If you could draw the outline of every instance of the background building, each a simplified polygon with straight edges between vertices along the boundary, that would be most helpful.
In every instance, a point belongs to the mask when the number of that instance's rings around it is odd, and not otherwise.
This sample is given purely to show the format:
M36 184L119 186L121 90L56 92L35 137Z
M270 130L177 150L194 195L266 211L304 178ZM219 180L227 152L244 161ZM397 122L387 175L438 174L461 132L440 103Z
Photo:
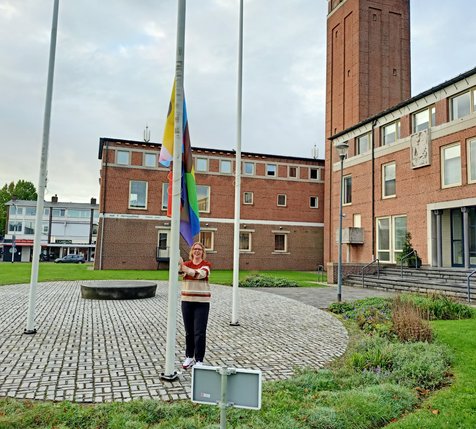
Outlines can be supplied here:
M348 156L343 165L343 230L362 229L363 242L344 241L344 262L367 263L376 258L385 263L395 263L402 249L406 233L411 232L413 246L425 264L440 267L468 267L476 265L476 68L411 98L409 92L410 83L409 0L388 1L348 0L329 2L328 31L328 68L326 126L326 164L325 261L331 263L337 261L338 251L335 234L339 224L340 161L335 148L341 141L349 144Z
M309 158L297 158L242 152L240 259L241 269L287 269L314 270L322 263L323 225L324 160ZM101 173L100 214L97 256L95 262L95 269L157 269L159 263L167 262L170 232L170 218L166 217L168 200L168 169L157 166L160 144L145 142L100 138L99 157L102 161ZM199 239L207 247L207 257L216 269L231 269L233 262L234 188L235 155L233 151L193 148L201 226ZM181 240L181 253L185 258L189 247Z
M82 254L88 262L94 259L98 221L98 205L93 197L89 203L58 202L58 196L53 196L51 202L45 202L42 225L41 248L41 257L45 260L50 260L70 254ZM3 261L12 261L12 240L15 244L14 261L25 262L31 261L33 253L33 246L35 230L36 208L36 201L15 200L7 203L8 208L7 231L4 241Z

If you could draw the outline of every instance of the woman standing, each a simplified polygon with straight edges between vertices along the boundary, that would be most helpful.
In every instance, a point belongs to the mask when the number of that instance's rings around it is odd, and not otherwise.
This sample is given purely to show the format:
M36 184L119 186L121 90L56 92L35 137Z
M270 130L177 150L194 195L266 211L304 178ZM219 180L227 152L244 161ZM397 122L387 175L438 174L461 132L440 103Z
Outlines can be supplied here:
M191 368L194 364L199 365L203 364L206 345L206 333L210 303L211 295L208 279L210 272L210 263L205 260L206 256L206 252L204 246L199 242L195 242L191 247L189 255L190 260L185 262L181 258L179 269L183 276L181 295L181 303L186 342L185 359L182 366L185 369Z

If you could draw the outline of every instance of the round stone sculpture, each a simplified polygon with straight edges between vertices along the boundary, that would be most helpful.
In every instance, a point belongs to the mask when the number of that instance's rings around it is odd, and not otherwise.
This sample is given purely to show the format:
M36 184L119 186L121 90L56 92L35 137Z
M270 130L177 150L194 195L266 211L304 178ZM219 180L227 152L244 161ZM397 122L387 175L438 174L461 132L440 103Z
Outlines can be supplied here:
M87 299L112 300L120 300L141 299L154 297L156 293L157 283L149 281L133 280L117 280L113 281L94 281L81 284L81 294L82 298Z

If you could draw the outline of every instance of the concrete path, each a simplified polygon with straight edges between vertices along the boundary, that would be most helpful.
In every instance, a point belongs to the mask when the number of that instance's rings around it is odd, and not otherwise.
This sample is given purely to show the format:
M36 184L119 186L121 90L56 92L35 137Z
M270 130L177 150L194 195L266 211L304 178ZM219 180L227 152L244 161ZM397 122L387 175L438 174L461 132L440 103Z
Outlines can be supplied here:
M45 400L85 402L128 401L141 398L168 400L190 398L191 371L182 371L180 366L184 352L184 340L181 314L177 313L177 330L175 354L175 366L182 374L173 382L165 382L158 377L164 370L167 319L167 283L158 281L157 296L148 299L119 301L87 300L80 297L80 284L84 282L42 282L38 288L35 325L38 330L36 335L24 335L28 302L29 285L0 286L0 396ZM240 327L231 327L232 287L212 286L213 299L209 323L206 365L261 369L264 380L280 380L292 376L296 367L321 367L344 352L348 341L347 331L336 318L315 307L325 307L336 290L311 288L287 290L240 290ZM345 300L351 292L345 289L343 295ZM366 295L376 292L365 290Z

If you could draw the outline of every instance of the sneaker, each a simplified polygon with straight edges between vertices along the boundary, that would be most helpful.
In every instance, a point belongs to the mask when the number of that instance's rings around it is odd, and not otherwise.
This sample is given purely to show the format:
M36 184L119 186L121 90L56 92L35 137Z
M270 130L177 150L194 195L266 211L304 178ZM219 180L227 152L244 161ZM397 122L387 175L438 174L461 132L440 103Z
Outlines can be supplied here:
M204 365L202 361L197 361L195 364L196 367L200 367Z
M182 367L185 369L187 369L193 366L194 364L194 359L187 356L182 365Z

